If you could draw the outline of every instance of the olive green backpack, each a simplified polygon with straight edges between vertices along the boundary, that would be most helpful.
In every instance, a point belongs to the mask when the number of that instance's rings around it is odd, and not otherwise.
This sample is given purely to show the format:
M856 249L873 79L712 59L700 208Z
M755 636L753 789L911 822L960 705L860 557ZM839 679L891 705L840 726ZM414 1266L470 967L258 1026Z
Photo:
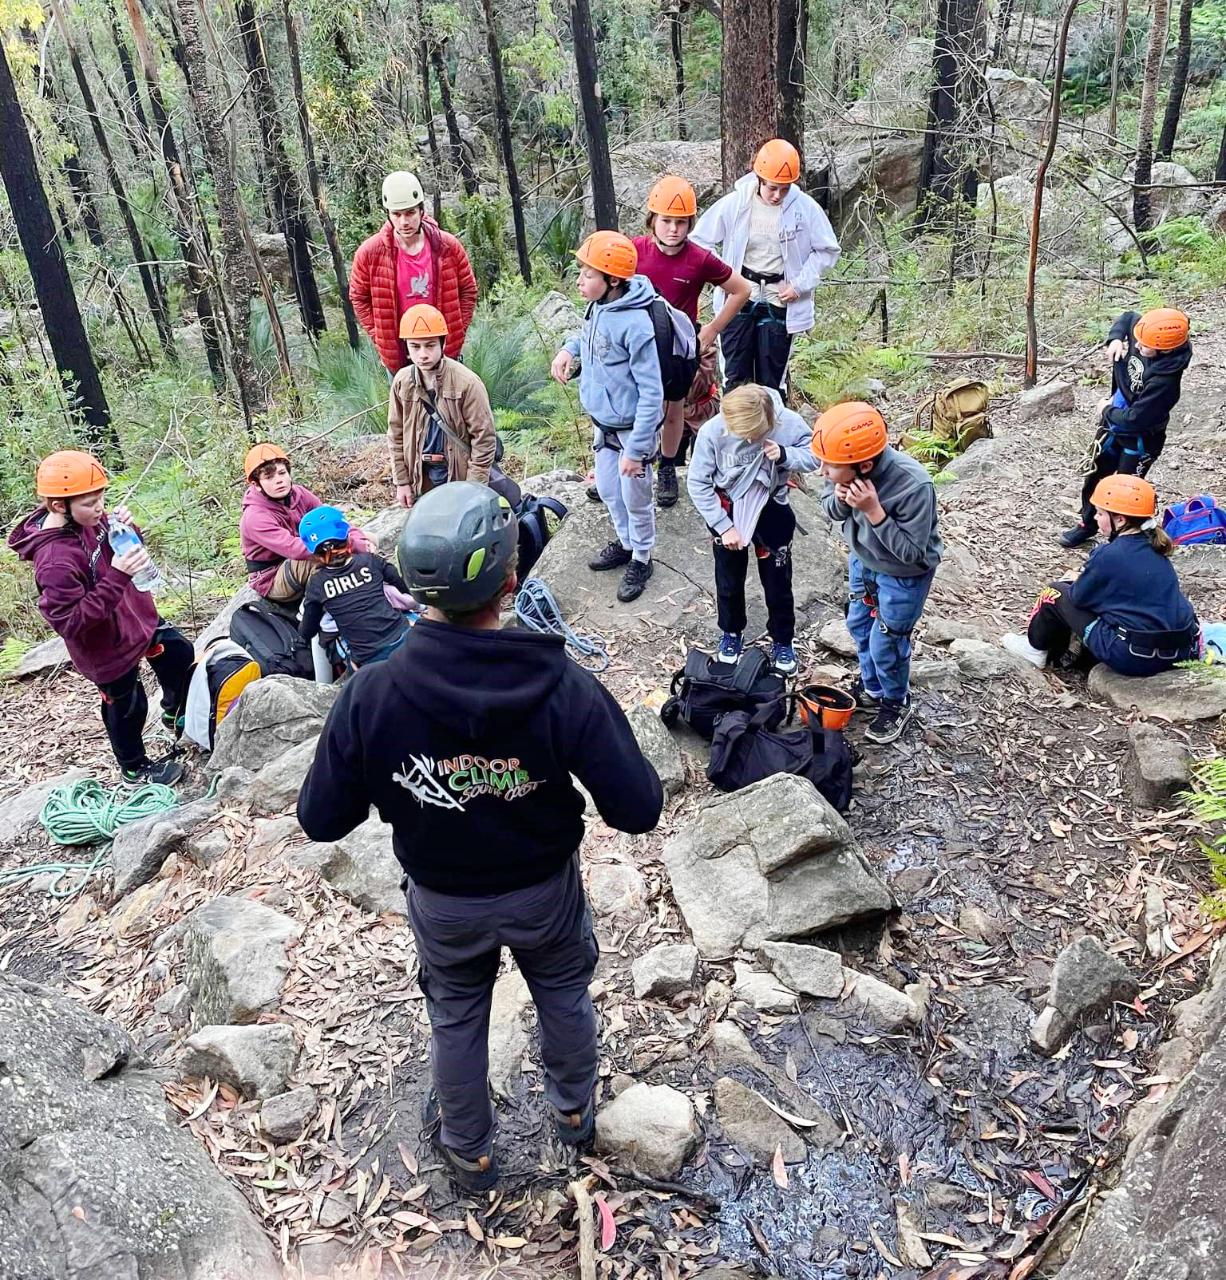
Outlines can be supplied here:
M939 441L952 449L953 454L960 454L977 440L991 437L992 433L988 415L990 397L988 387L980 381L964 377L933 393L922 402L916 411L913 430L917 432L928 431ZM930 414L930 424L926 426L923 421L924 414ZM903 439L904 448L916 442Z

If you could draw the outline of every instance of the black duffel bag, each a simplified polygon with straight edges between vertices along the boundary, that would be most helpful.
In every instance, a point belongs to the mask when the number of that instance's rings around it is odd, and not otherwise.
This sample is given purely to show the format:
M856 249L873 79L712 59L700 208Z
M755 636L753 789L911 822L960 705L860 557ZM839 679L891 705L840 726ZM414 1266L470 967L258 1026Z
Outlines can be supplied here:
M798 725L793 728L780 727L786 716L790 724L789 700L780 698L753 711L731 711L721 716L714 731L707 776L720 791L734 792L774 774L785 773L807 778L819 792L839 813L847 810L852 794L852 754L842 732Z
M673 675L670 690L672 695L661 708L660 717L670 728L679 718L706 740L711 740L719 717L729 712L740 711L751 712L782 699L786 689L786 680L771 668L765 651L750 647L736 665L720 663L711 655L696 649L689 650L684 668Z

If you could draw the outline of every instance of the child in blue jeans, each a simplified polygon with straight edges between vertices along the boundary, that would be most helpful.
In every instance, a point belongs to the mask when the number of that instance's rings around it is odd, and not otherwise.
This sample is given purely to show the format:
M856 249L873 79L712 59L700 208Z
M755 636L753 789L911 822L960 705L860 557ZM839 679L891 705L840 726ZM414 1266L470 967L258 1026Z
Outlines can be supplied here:
M874 407L861 401L833 405L814 425L812 446L828 484L822 500L825 512L840 529L849 546L849 608L846 622L857 646L860 674L852 689L859 707L878 711L865 734L870 741L883 744L897 740L913 714L909 690L910 636L920 617L943 550L937 527L936 492L931 478L920 462L888 446L885 420Z

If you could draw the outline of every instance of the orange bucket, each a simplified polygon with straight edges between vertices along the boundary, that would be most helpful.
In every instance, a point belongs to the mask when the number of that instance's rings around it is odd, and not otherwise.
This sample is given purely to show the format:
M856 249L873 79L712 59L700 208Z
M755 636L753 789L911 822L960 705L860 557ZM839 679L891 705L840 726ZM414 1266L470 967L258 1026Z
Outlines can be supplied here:
M797 710L802 723L809 725L812 714L814 723L825 729L840 730L847 725L856 708L855 698L845 691L831 686L819 685L807 685L797 695Z

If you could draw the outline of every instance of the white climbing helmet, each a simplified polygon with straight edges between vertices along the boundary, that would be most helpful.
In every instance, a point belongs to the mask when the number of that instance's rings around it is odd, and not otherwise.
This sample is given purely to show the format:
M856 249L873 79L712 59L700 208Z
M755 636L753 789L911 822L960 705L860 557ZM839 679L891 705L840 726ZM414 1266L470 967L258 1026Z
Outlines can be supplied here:
M382 205L385 211L389 213L399 210L409 209L425 205L425 194L417 175L407 171L394 171L386 176L382 185Z

